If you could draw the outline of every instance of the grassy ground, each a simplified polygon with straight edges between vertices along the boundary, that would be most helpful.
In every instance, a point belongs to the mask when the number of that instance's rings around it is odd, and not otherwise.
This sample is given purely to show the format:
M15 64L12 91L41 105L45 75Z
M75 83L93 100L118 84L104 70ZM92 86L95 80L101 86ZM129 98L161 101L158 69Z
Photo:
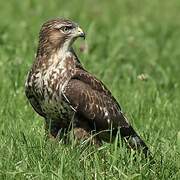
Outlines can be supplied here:
M180 2L176 0L172 1L166 0L143 0L129 0L99 1L91 0L83 1L73 0L64 2L59 0L54 1L32 0L22 1L16 0L4 1L0 0L0 25L0 179L124 179L180 179L180 74ZM78 22L87 34L88 53L81 53L79 48L84 41L78 41L75 46L77 52L84 66L98 77L102 79L122 106L134 127L146 141L155 157L157 164L151 165L138 155L134 161L133 154L127 151L125 147L118 147L114 144L105 144L99 148L82 144L75 146L73 142L69 145L60 144L45 141L43 127L43 120L31 108L24 95L24 85L25 77L31 65L36 51L39 29L42 23L49 18L62 16L70 18ZM143 73L148 78L144 81L137 77Z

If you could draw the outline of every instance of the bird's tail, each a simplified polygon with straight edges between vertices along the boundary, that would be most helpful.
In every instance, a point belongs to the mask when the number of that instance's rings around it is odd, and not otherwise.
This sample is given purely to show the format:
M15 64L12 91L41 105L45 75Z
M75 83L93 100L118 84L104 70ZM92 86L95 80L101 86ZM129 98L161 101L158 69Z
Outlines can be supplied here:
M150 156L150 154L151 154L149 149L145 143L142 139L134 130L131 126L129 128L131 132L131 133L125 136L123 135L122 131L123 127L120 131L121 135L124 139L128 146L129 147L134 150L141 151L145 154L145 157ZM126 129L127 131L127 128Z
M138 151L142 151L144 153L145 157L149 157L152 158L151 152L150 151L148 147L142 139L136 132L131 125L127 125L129 126L120 127L120 132L121 136L125 141L126 142L128 147L134 150ZM124 119L127 123L127 118L122 114Z

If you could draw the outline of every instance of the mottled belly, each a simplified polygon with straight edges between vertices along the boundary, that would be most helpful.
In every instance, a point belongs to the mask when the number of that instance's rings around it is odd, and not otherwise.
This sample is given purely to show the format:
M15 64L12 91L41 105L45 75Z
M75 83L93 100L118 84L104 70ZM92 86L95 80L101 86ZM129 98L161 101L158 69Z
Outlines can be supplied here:
M44 113L47 120L56 121L60 123L67 124L68 126L74 116L74 112L73 110L67 102L63 99L62 94L61 95L64 86L69 80L71 77L71 75L68 70L64 67L63 67L61 63L57 64L53 64L50 66L45 70L35 74L33 81L32 87L36 97L38 97L39 103L41 107L43 113Z
M63 124L64 125L70 126L69 125L74 116L74 112L67 102L66 102L63 100L61 100L61 102L51 99L47 99L42 102L42 106L41 107L43 111L46 115L49 120L58 121L58 122Z

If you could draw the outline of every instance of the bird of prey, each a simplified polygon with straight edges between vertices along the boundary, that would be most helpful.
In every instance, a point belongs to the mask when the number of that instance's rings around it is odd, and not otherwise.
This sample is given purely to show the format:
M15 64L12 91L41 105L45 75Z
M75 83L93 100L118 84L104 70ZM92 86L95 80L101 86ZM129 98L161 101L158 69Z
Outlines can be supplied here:
M51 137L56 137L60 131L66 130L70 127L77 139L86 139L93 136L94 142L99 143L102 141L112 141L119 131L121 136L130 148L135 149L140 149L147 155L149 151L148 148L144 142L132 127L123 113L120 106L109 90L108 90L104 84L93 75L84 69L73 49L72 44L79 37L85 38L85 34L77 24L68 19L60 18L54 19L45 22L42 26L39 35L39 43L36 57L31 69L28 74L25 87L25 92L28 99L35 111L45 119L45 127Z

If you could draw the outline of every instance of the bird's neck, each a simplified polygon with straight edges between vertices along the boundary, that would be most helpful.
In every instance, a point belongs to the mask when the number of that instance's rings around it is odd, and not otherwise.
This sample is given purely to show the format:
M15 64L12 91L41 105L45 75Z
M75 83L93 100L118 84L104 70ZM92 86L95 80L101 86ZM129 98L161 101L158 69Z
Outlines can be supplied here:
M71 45L67 44L69 43L64 43L63 45L54 47L52 44L47 41L40 41L39 44L38 48L37 53L35 64L37 66L40 68L44 69L44 68L46 69L52 66L52 65L55 66L59 64L59 63L62 64L62 63L65 64L70 61L71 61L71 63L78 67L81 67L81 64Z
M70 47L65 44L59 48L55 51L55 55L56 53L59 60L65 60L65 58L69 56L73 56L73 53L71 52L73 52L71 47Z
M66 40L65 42L61 43L54 43L50 42L47 38L40 38L37 52L37 57L47 57L47 58L54 54L59 54L60 57L63 57L61 56L68 54L66 53L74 52L71 46L73 42L70 38L70 40Z

